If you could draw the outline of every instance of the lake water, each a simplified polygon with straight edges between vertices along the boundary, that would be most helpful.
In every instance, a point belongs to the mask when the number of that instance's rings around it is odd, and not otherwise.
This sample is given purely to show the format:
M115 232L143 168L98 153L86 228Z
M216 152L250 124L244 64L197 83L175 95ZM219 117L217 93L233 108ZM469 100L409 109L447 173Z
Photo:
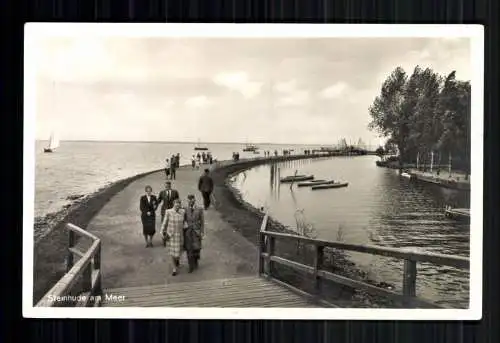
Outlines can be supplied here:
M70 203L66 198L71 195L79 194L86 195L112 182L141 173L163 168L165 158L175 153L181 153L181 164L190 164L194 144L190 143L121 142L94 142L62 141L60 146L55 153L44 153L43 148L49 143L45 141L37 141L35 149L35 218L59 211L62 207ZM213 156L220 160L231 158L233 151L240 151L240 158L260 156L247 152L241 152L243 144L206 144ZM317 146L269 145L258 145L263 150L281 151L286 148L291 148L299 151L310 148L317 148Z
M312 236L328 240L341 240L350 243L412 248L420 251L469 256L470 231L469 224L448 219L444 215L444 208L447 204L459 207L469 207L469 194L449 189L413 182L398 175L397 170L375 167L376 156L336 157L328 159L290 162L278 164L281 177L294 174L297 169L298 174L314 174L316 179L332 179L350 182L346 188L313 191L308 187L292 187L286 184L273 183L270 165L265 165L248 170L234 177L233 184L242 193L243 199L256 206L267 206L272 217L295 229L297 215L313 226ZM440 267L429 264L417 264L417 294L447 306L467 307L469 298L469 273L448 267ZM403 263L386 257L377 257L366 254L352 253L349 258L373 279L393 283L399 291L402 283Z

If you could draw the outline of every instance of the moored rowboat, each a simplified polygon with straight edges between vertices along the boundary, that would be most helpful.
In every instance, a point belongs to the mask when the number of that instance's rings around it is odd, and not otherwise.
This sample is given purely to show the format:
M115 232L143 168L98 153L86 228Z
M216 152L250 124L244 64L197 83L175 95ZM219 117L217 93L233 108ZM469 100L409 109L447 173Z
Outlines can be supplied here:
M281 179L280 182L287 182L304 181L312 180L314 179L314 175L298 175L296 176L288 176Z
M312 190L318 190L325 189L336 188L347 187L349 183L345 182L335 182L330 184L326 184L316 185L311 187Z
M326 184L331 184L335 182L336 181L330 180L311 180L313 181L302 182L297 184L298 187L303 187L319 185Z

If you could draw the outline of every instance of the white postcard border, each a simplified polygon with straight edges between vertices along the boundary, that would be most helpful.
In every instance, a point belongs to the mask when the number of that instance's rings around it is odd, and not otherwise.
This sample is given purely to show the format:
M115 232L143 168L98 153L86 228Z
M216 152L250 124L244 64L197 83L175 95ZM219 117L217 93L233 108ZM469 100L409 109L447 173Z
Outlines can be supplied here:
M25 27L24 62L24 114L23 227L23 293L22 304L24 317L39 318L108 318L249 319L372 320L478 320L482 318L482 302L483 184L483 131L484 57L484 30L482 25L454 25L333 24L173 24L57 23L27 23ZM32 306L33 288L33 250L35 159L36 96L34 59L36 59L36 47L38 39L49 36L75 36L88 37L90 35L111 36L158 37L216 37L235 38L258 37L304 38L321 37L430 37L471 38L472 87L471 140L471 182L473 186L471 190L470 287L470 309L352 309L344 308L322 309L246 308L118 308L45 308Z

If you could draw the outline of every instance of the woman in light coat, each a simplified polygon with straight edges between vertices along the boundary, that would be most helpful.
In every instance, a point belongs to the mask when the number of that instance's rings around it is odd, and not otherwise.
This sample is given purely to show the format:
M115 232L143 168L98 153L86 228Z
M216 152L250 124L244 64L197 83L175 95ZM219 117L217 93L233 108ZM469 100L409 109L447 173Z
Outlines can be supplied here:
M166 239L166 246L168 253L171 257L172 261L172 274L173 276L177 275L177 269L179 266L179 260L184 248L184 228L186 225L186 217L185 210L181 207L181 203L180 199L174 199L173 208L169 209L165 212L165 217L162 226L162 233Z

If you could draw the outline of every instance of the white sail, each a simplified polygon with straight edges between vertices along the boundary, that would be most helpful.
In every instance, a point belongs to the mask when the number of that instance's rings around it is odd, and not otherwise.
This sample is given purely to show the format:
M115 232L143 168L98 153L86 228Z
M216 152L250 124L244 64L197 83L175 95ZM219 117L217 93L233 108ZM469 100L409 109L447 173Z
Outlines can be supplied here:
M50 137L49 144L48 148L51 149L57 149L55 148L59 147L59 140L57 136L56 136L53 132Z

